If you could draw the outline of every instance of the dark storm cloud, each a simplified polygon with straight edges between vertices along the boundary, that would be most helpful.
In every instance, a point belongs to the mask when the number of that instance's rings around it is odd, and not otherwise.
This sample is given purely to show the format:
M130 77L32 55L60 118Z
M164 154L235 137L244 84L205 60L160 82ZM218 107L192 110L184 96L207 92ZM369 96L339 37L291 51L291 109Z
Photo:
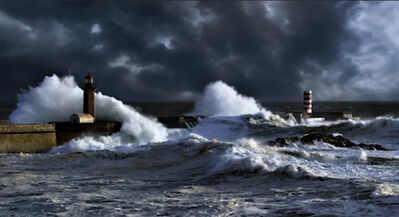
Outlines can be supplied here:
M355 97L368 98L363 95L362 82L358 79L363 70L356 61L360 54L355 52L361 45L361 36L352 28L348 28L348 23L357 8L357 3L313 2L200 2L142 1L132 2L118 1L114 2L102 1L75 2L43 1L38 3L2 1L0 5L0 33L1 101L14 100L19 88L26 88L30 85L36 85L46 74L53 73L60 75L73 74L79 83L88 70L95 74L96 82L103 93L125 100L140 101L169 100L191 100L200 93L205 85L212 81L221 80L236 87L240 92L264 100L300 100L303 88L314 88L321 99L337 98L344 95L343 91L352 80L359 85L349 89ZM336 91L329 96L327 91Z

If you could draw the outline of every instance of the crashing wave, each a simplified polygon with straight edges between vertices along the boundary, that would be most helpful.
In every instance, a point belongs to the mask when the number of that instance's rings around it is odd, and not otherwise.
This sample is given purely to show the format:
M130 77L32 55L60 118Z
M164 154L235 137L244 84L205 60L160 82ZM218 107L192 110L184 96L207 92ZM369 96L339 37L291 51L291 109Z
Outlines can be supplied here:
M278 125L289 125L285 120L262 107L255 99L251 97L245 96L239 93L232 87L221 81L217 81L209 84L205 87L203 94L195 103L194 114L210 116L236 116L252 114L258 114L262 115L264 119L271 121Z
M26 91L18 95L18 101L16 110L12 112L9 119L11 123L40 123L62 121L68 121L71 114L82 110L83 91L78 86L72 76L68 76L60 78L56 75L48 77L47 75L44 79L37 87L31 87ZM166 127L164 127L153 118L147 117L141 114L131 107L112 97L107 96L97 92L95 96L96 100L97 119L104 120L110 120L123 122L121 130L124 133L133 137L135 141L140 143L147 142L158 142L165 141L168 135Z

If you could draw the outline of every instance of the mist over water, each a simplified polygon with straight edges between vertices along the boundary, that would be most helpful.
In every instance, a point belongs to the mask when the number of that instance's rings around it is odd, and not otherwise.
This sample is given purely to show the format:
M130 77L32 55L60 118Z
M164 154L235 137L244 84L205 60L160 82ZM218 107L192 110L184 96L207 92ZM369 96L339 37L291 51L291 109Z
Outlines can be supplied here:
M341 121L300 124L288 123L259 104L254 98L240 94L234 88L220 80L207 85L190 114L205 115L196 126L188 129L168 129L150 117L114 98L96 93L96 113L99 120L114 120L123 122L122 131L109 136L88 136L73 140L44 154L20 155L0 155L0 196L5 199L0 202L0 211L7 214L62 215L125 215L133 213L142 216L168 215L175 216L217 216L234 215L251 216L346 215L353 216L376 215L398 215L397 204L399 200L399 119L392 117L375 117L359 121ZM71 114L82 110L82 91L71 76L60 78L55 75L44 78L42 83L20 94L17 109L9 116L12 123L27 123L61 121L68 121ZM286 145L269 143L279 137L303 136L310 133L323 133L343 136L355 142L375 143L384 146L389 151L362 150L358 148L338 148L329 143L317 142L312 145L289 141ZM23 209L7 209L8 206L23 207Z

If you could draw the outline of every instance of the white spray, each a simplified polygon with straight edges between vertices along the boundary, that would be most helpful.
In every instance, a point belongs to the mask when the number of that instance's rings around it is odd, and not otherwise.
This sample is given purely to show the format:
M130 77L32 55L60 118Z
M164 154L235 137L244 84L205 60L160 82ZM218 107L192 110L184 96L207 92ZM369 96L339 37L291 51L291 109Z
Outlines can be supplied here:
M259 113L263 115L265 119L271 120L275 120L282 123L287 123L278 116L273 114L269 111L263 108L254 98L246 96L240 94L232 87L221 81L217 81L209 84L205 87L203 95L196 101L195 106L194 113L202 115L211 116L236 116L248 114L255 114Z
M49 77L45 77L42 83L36 87L30 87L29 90L18 95L18 101L17 108L9 117L11 123L40 123L60 121L68 121L72 113L82 111L83 91L77 85L73 77L69 76L60 78L55 75ZM143 116L131 107L112 97L107 96L100 93L96 93L96 115L99 120L111 120L123 122L121 131L134 137L135 141L140 143L147 142L158 142L165 141L168 135L167 129L153 119Z
M69 118L72 113L81 111L82 109L83 92L76 84L72 76L67 76L60 79L60 78L55 75L49 77L46 76L42 82L38 87L30 87L29 90L25 90L20 94L18 94L18 101L16 110L12 112L9 118L11 123L44 123L53 121L64 121L69 120Z

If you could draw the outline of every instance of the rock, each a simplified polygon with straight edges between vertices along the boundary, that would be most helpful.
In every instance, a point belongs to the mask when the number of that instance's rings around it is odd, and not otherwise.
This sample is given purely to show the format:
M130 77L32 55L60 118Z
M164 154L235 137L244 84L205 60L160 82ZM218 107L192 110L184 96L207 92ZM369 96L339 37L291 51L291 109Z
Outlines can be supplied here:
M350 148L360 148L366 150L383 150L385 151L386 149L380 145L376 144L365 144L363 143L357 144L342 136L336 136L329 134L322 134L316 133L318 134L310 134L300 137L298 137L276 138L275 141L271 141L268 143L273 144L275 144L286 145L290 143L299 142L309 145L315 145L314 141L327 143L337 147Z

